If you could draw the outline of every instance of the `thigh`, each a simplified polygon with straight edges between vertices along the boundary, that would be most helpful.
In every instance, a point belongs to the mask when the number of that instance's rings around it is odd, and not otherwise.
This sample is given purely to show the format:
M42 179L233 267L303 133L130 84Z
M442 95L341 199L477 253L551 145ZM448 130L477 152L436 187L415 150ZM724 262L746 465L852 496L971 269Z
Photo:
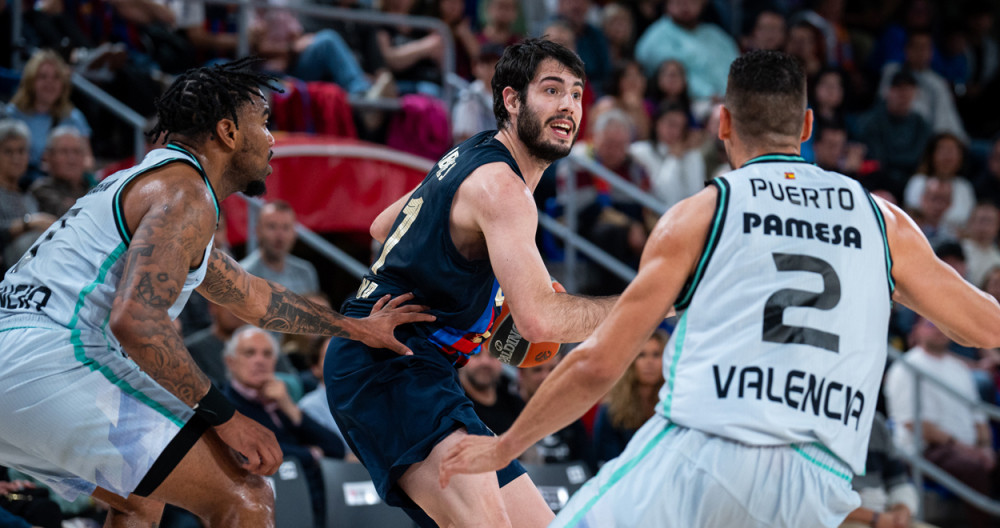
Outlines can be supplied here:
M18 427L0 427L0 461L39 478L61 495L70 499L93 492L96 484L125 497L134 490L158 457L191 417L193 411L157 384L121 353L110 348L103 337L85 333L71 333L66 329L14 328L0 333L0 423L17 420Z

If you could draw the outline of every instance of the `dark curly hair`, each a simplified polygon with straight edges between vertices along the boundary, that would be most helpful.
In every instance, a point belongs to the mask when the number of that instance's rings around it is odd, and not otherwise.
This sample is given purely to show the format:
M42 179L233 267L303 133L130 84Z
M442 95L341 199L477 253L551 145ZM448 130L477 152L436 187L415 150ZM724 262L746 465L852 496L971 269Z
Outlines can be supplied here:
M221 119L230 118L238 126L237 110L240 105L261 96L261 88L282 92L280 86L275 83L279 78L252 69L263 59L256 57L247 57L227 63L188 70L179 76L155 102L158 123L146 135L154 141L162 135L164 144L175 134L201 141L207 135L213 134L216 125Z

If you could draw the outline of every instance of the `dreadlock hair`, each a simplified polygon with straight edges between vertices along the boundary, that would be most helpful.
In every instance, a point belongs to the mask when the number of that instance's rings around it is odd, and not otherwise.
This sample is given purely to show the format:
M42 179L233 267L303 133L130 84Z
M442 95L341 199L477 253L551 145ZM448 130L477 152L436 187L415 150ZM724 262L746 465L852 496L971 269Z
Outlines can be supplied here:
M277 77L256 71L252 68L263 60L258 57L246 57L228 63L188 70L177 78L155 102L158 123L145 135L155 142L163 133L162 142L166 143L172 134L182 135L195 140L202 140L205 136L214 134L216 124L222 119L229 118L238 126L237 110L240 105L260 96L260 88L267 88L273 91L284 92L276 83Z

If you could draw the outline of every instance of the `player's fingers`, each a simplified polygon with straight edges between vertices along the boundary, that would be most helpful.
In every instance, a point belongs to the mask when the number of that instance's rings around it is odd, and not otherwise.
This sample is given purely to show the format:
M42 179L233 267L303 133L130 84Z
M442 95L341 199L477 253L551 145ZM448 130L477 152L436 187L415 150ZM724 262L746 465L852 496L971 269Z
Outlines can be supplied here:
M398 296L392 299L388 304L390 308L395 308L399 306L405 302L410 300L414 298L414 294L411 292L409 292Z
M416 322L431 322L436 320L436 317L430 314L422 313L413 313L411 314L402 314L398 319L398 324L404 324Z
M370 315L374 314L381 310L391 298L390 294L386 294L379 299L373 306L371 310Z
M254 449L249 449L245 455L246 461L242 465L246 470L252 473L257 473L260 467L261 457L259 453Z
M412 351L402 343L395 339L390 340L385 347L395 352L399 355L404 355L408 356L413 355Z
M439 470L439 483L441 490L445 489L448 485L450 481L451 476L451 472L443 463Z

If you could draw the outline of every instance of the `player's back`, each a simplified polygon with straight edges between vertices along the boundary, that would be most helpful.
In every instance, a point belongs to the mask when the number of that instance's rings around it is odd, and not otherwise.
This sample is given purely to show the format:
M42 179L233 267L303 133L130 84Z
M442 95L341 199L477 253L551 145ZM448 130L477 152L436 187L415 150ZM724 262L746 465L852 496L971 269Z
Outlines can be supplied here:
M681 318L664 354L664 386L658 411L676 423L752 445L776 445L819 442L858 472L862 471L884 361L892 285L891 264L881 212L858 182L808 164L797 156L770 155L756 158L740 169L714 181L720 195L704 252L691 281L682 289L676 304Z
M116 341L107 329L116 288L125 264L124 256L132 238L125 221L121 195L127 184L142 174L170 163L186 163L197 169L207 185L208 180L196 158L182 148L171 145L166 148L153 150L136 166L111 175L77 201L67 213L46 230L18 262L10 268L0 285L0 318L5 318L5 324L16 324L15 319L27 320L40 317L64 327L94 330L107 336L108 344ZM188 273L181 295L168 311L172 318L177 316L193 289L199 285L205 275L211 242L201 265Z
M455 147L439 161L415 190L395 221L379 256L363 279L356 296L345 304L343 311L346 315L357 316L367 315L375 301L386 294L397 295L413 291L415 303L427 305L438 320L432 323L412 325L417 331L454 358L460 365L468 355L475 352L493 317L498 287L488 258L470 260L461 254L452 240L450 225L451 206L459 186L474 171L485 164L500 162L506 163L520 176L517 164L505 146L495 138L496 131L488 131L476 135Z

